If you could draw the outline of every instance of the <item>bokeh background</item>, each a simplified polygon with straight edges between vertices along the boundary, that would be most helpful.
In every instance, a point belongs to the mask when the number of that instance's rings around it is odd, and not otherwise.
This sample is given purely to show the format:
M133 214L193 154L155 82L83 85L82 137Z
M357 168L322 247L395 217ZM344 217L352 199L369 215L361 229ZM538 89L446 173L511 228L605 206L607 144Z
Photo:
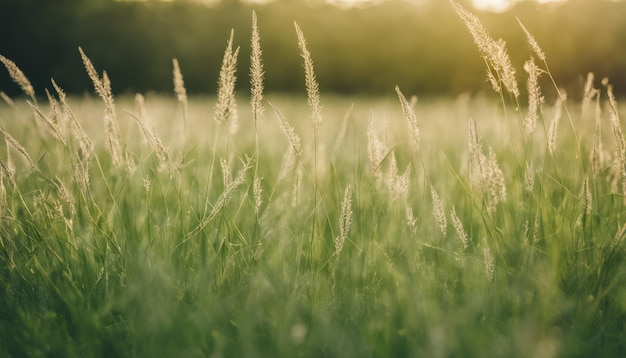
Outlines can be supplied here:
M275 0L262 3L242 0L202 1L178 0L164 1L62 0L0 0L0 53L17 63L41 95L53 77L67 92L79 94L90 91L91 85L82 65L78 51L80 45L99 69L107 70L116 93L172 92L172 58L179 58L188 91L192 93L207 93L215 90L219 68L230 29L234 29L236 45L241 46L238 91L246 91L247 82L251 13L254 8L258 13L266 74L266 90L278 92L299 92L304 90L301 60L299 56L293 22L297 21L307 38L322 91L341 94L352 93L377 95L392 92L397 84L407 93L421 95L456 95L463 92L488 90L483 63L469 33L446 0L396 0L362 1L357 4L339 0ZM599 77L609 77L619 95L626 87L626 1L592 0L569 0L544 3L533 0L510 1L499 9L479 7L480 1L457 1L477 14L494 37L506 40L521 83L525 82L522 64L531 55L523 33L516 21L517 16L533 34L548 56L548 63L558 83L574 97L580 92L587 72L592 71ZM0 71L0 90L11 95L20 93L5 71Z

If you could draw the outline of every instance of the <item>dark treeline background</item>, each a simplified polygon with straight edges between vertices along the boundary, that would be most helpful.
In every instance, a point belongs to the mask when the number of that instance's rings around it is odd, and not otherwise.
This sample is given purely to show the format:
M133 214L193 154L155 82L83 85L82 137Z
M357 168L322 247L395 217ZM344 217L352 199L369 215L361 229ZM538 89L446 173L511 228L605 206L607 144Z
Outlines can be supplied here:
M119 2L108 0L60 0L50 1L28 0L0 0L0 54L16 62L41 95L53 77L67 92L78 93L92 90L83 66L77 48L81 46L99 70L107 70L115 92L172 92L172 58L179 58L188 91L195 93L215 91L219 68L230 30L234 28L236 45L241 47L238 73L240 92L246 90L248 75L251 11L256 8L259 19L266 75L266 88L273 91L304 91L304 77L293 24L296 20L307 37L321 89L325 92L378 94L393 93L394 85L399 85L405 93L454 95L466 91L487 90L484 64L468 32L447 1L437 0L418 4L405 1L388 1L376 6L342 9L314 1L279 0L265 5L253 5L232 0L209 7L186 1ZM574 97L579 93L587 72L594 71L598 78L607 76L623 94L626 86L626 1L572 0L556 6L543 6L531 1L522 2L506 13L476 12L493 36L505 39L517 69L521 88L525 87L525 74L521 67L531 53L516 17L533 33L548 56L548 63L559 84L565 86ZM10 94L20 93L3 68L0 72L0 90Z

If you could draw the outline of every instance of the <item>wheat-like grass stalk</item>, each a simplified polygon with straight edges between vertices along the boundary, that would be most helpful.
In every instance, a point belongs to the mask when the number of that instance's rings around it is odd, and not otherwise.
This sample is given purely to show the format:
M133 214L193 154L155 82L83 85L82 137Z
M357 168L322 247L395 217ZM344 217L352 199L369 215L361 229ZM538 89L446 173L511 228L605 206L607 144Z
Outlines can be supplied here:
M528 31L519 18L516 18L519 24L523 30L526 36L528 44L529 44L533 53L542 61L546 61L546 56L544 52L540 47L537 42L534 36Z
M56 92L64 112L64 116L69 118L71 122L71 131L78 142L80 151L80 155L88 158L92 153L95 147L93 143L87 134L84 130L71 109L68 102L66 93L62 89L52 78L51 82Z
M28 104L35 113L37 118L40 118L43 123L53 136L59 140L64 146L68 146L64 135L60 130L59 126L56 125L49 117L42 113L40 109L29 101L27 101Z
M236 178L229 183L213 205L209 215L204 218L194 229L187 234L187 238L193 237L201 231L211 222L212 222L215 218L229 202L234 194L235 190L244 183L248 172L252 167L252 159L247 157L244 163L243 161L243 167L239 172Z
M451 0L452 6L471 33L472 37L488 67L490 71L496 72L492 79L493 81L497 75L497 82L502 83L508 92L518 98L520 94L515 75L515 70L512 64L506 48L506 43L502 40L494 40L490 35L479 19L473 14L468 11L462 6Z
M38 169L36 163L32 160L30 156L24 147L14 138L7 132L2 128L0 128L0 133L4 138L6 143L17 151L28 164L34 169Z
M305 76L305 80L307 92L308 102L311 112L311 117L315 128L319 128L322 120L322 117L319 86L315 76L312 57L307 47L306 40L302 31L296 22L294 20L294 24L297 35L299 48L304 62Z
M589 177L585 175L585 179L583 182L583 187L581 193L581 197L583 212L584 210L585 215L590 215L593 209L593 197L592 192L590 188L589 181Z
M183 116L184 132L186 136L188 133L188 98L183 76L179 63L178 58L172 59L173 71L173 81L174 91L177 97L177 99L181 107Z
M352 192L350 186L348 185L345 191L344 196L341 207L341 213L339 225L340 231L340 235L334 239L335 248L335 255L338 255L342 250L345 241L348 236L352 222L353 211L352 210Z
M418 149L419 149L420 139L420 130L418 126L417 119L412 105L408 102L406 98L403 94L398 86L396 86L395 89L400 101L405 119L407 120L408 127L412 137Z
M535 170L532 163L527 161L526 163L524 175L524 188L527 192L532 194L534 190L535 182Z
M222 179L224 187L228 187L232 181L232 175L231 171L233 160L232 155L231 157L227 159L223 158L220 159L220 166L222 173Z
M8 204L6 190L4 183L3 175L0 175L0 220L5 217L8 211Z
M528 112L525 118L523 125L524 137L529 138L535 130L538 119L541 112L541 106L544 102L544 97L542 96L540 86L538 81L542 71L536 64L534 58L532 58L524 64L524 69L528 74L527 88L528 94Z
M487 170L484 184L488 194L488 204L487 208L489 213L495 213L496 205L506 200L506 188L504 174L497 161L495 153L491 147L489 147L489 154L487 158Z
M405 205L405 217L407 225L410 231L415 234L417 231L417 219L414 214L412 207L407 202Z
M258 131L258 121L264 110L263 102L264 79L264 72L262 60L262 52L260 42L260 35L258 27L256 11L252 11L252 25L251 44L250 67L251 97L251 107L253 114L255 123L255 130Z
M271 103L269 103L271 108L273 109L277 116L280 122L280 127L284 132L288 140L296 155L301 159L302 151L301 144L299 136L296 133L294 129L280 111Z
M554 157L557 146L556 142L557 142L558 125L562 114L563 103L567 99L563 97L567 95L565 91L560 91L563 95L558 97L555 104L554 111L554 116L548 131L548 149L550 153Z
M584 116L587 114L592 100L596 95L599 91L594 87L594 79L595 77L593 72L589 72L586 79L583 96L581 103L581 115Z
M6 68L10 76L15 83L18 84L24 93L31 98L36 105L37 103L35 92L33 87L28 79L25 75L14 62L5 57L0 54L0 62L2 62Z
M263 190L262 183L263 178L258 176L259 175L255 175L253 183L253 195L255 207L255 212L258 216L262 201L262 194Z
M167 149L158 135L155 129L149 129L145 122L146 119L145 100L142 94L136 94L135 99L138 109L139 115L135 115L127 112L130 116L134 118L142 132L154 150L156 154L159 167L163 169L167 167L170 157L169 150Z
M464 248L467 248L470 242L470 239L464 228L462 223L460 219L457 214L455 207L453 205L450 215L452 224L458 237L463 245Z
M484 267L485 273L489 282L493 280L495 272L495 259L488 245L486 240L484 240L483 254L484 260Z
M237 116L236 109L235 87L236 81L236 69L237 59L239 51L239 46L234 51L233 48L234 30L231 29L230 35L224 55L219 75L217 103L215 108L214 119L219 123L225 122L229 124L233 122Z
M618 164L621 177L623 194L626 202L626 142L621 128L617 105L613 90L613 86L607 80L605 86L606 85L609 102L609 106L611 117L612 130L617 149L616 160Z
M295 208L297 207L299 203L301 184L304 172L302 165L298 165L294 179L292 190L292 198L291 205L294 209Z
M380 167L387 151L385 144L379 140L374 127L373 111L370 111L370 116L369 116L367 132L368 144L368 158L371 166L372 174L377 181L380 181L382 178L382 174L380 170Z
M435 189L431 185L431 193L433 209L433 215L437 224L445 237L447 230L447 220L443 206L439 196Z

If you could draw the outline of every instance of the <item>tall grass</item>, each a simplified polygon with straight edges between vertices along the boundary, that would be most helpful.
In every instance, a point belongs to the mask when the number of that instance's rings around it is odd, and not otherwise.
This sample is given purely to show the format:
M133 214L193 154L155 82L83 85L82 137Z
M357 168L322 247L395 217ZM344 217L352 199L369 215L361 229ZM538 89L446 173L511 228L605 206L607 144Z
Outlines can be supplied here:
M261 32L253 15L250 103L234 93L238 49L231 33L219 75L220 90L215 98L187 97L179 64L173 60L174 93L170 98L153 95L113 98L111 81L79 50L100 101L67 97L56 81L46 103L37 102L24 74L9 59L1 59L30 102L8 98L0 111L0 247L0 356L429 356L620 356L626 349L624 335L626 317L625 218L626 155L619 104L607 79L598 90L593 76L589 76L580 113L558 88L540 88L535 76L550 73L544 53L525 27L531 55L539 61L529 60L529 103L522 107L515 71L506 60L505 42L492 40L477 17L453 2L453 7L467 24L484 58L498 98L487 95L420 102L408 101L399 88L390 93L401 100L382 99L353 104L336 97L325 98L323 126L319 90L302 30L294 25L304 65L307 100L263 94ZM275 121L262 117L265 98L269 96ZM219 134L237 119L242 125L224 138ZM221 164L222 180L216 179L216 160ZM552 107L539 99L557 97ZM564 112L570 127L558 122ZM176 133L183 126L184 141Z

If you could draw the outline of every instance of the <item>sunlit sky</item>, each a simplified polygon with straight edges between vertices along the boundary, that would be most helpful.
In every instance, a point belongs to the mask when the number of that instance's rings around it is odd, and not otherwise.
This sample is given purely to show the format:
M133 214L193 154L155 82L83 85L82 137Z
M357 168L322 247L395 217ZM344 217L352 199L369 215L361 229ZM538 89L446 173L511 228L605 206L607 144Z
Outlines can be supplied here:
M472 2L477 9L493 11L505 11L516 3L521 0L472 0ZM340 5L347 6L384 1L385 0L329 0L329 2L334 3ZM558 2L567 1L565 0L534 0L539 3ZM415 1L424 1L422 0L412 0Z

